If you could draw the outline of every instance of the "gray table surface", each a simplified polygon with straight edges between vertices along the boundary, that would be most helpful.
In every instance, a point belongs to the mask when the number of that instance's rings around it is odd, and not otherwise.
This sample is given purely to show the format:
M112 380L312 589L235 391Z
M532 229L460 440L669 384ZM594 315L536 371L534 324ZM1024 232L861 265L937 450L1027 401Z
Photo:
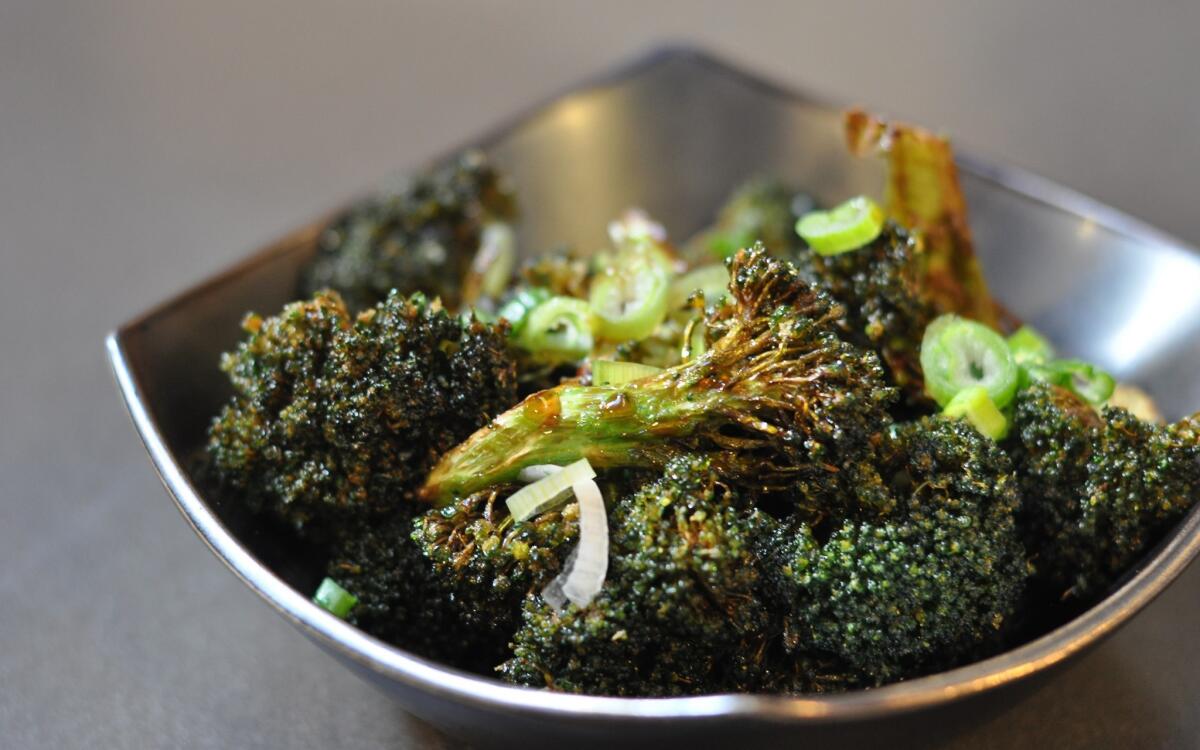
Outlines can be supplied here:
M943 127L978 150L1035 169L1195 242L1200 241L1200 76L1200 6L1193 2L932 4L880 2L822 10L795 4L613 2L603 13L575 3L181 2L0 0L0 609L0 747L449 747L455 744L400 711L285 625L205 551L167 500L120 406L100 353L106 329L362 188L593 72L663 40L699 42L784 80ZM1120 634L1013 711L985 723L953 746L964 748L1179 748L1200 747L1200 575L1198 566Z

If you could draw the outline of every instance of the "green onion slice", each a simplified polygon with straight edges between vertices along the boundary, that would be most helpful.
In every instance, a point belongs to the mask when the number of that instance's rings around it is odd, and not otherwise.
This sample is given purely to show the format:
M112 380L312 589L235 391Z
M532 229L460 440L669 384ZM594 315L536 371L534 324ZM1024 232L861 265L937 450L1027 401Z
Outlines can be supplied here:
M560 504L569 497L572 485L578 482L595 478L595 472L585 457L520 489L506 500L506 505L515 521L522 521L547 511Z
M835 255L857 249L873 241L882 232L885 216L882 210L874 201L864 196L858 196L828 211L816 211L805 214L796 222L795 231L819 255Z
M564 296L552 297L531 310L517 339L518 345L543 359L579 360L586 356L592 349L593 341L590 306L582 300Z
M1055 356L1054 348L1046 338L1029 326L1025 325L1020 328L1008 338L1007 342L1016 362L1020 366L1034 363L1039 364L1047 362Z
M621 385L662 372L662 368L634 362L606 360L597 360L592 363L592 385Z
M1041 364L1031 364L1022 369L1026 380L1047 382L1067 389L1094 405L1100 405L1106 402L1113 394L1116 384L1114 378L1108 373L1087 362L1076 359L1057 359Z
M1012 400L1018 384L1018 369L1007 343L1000 335L984 324L947 313L936 319L926 328L921 348L920 360L924 375L926 392L943 408L962 390L976 386L984 387L997 408L1004 409Z
M326 577L321 582L313 598L313 602L340 618L345 618L357 603L358 598L343 588L331 578Z
M943 410L942 415L952 418L964 418L982 434L994 440L1001 440L1008 432L1008 420L992 400L984 386L972 386L961 391L955 395Z
M504 318L510 322L510 336L517 337L527 324L529 312L553 296L548 289L541 287L521 287L514 293L513 297L505 302L497 312L498 317Z
M517 259L517 254L515 234L511 226L503 222L492 222L485 225L481 232L480 246L472 263L471 273L478 278L479 290L483 295L493 298L499 297L505 290L512 275Z
M599 335L613 341L639 340L651 334L666 316L668 300L668 274L656 263L643 260L632 254L622 254L617 261L617 266L609 269L592 281L589 298L595 328Z
M721 264L714 264L700 267L677 278L670 285L668 304L669 309L677 309L684 306L689 298L697 291L703 292L705 305L710 306L717 304L727 295L730 278L728 270Z

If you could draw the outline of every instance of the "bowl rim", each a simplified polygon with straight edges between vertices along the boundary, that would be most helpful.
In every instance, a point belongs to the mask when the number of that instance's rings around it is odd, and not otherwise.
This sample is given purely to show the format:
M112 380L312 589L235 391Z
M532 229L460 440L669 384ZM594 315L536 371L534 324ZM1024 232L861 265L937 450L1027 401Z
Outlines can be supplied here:
M1019 647L962 667L872 689L825 695L726 694L665 698L633 698L575 695L510 685L422 658L381 641L318 607L259 562L218 519L174 456L145 398L142 382L130 352L131 337L165 313L290 251L321 223L300 230L125 323L105 338L106 351L118 389L162 483L193 530L226 567L291 623L323 647L384 678L464 705L531 716L601 720L735 719L773 722L823 724L892 716L954 702L1040 673L1101 642L1166 589L1200 552L1200 507L1194 508L1115 591L1074 619ZM1025 170L958 153L959 169L1063 212L1082 217L1127 238L1192 253L1185 243L1124 213ZM485 147L568 97L615 85L666 62L684 60L735 75L749 85L789 99L826 103L741 69L693 47L672 46L659 49L539 103L468 145Z

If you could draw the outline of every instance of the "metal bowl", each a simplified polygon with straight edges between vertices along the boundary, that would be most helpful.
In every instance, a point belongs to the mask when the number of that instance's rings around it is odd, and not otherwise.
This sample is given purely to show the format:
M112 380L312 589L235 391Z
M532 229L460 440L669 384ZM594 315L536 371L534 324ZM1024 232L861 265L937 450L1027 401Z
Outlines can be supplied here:
M701 744L791 744L798 740L871 744L878 736L902 737L915 726L926 740L1019 698L1022 690L1109 635L1164 590L1200 550L1200 509L1195 510L1102 601L1068 624L1008 652L954 670L868 691L800 698L758 695L726 695L664 699L623 699L567 695L514 687L440 665L389 646L314 606L308 599L321 572L237 509L201 494L189 476L187 458L201 443L208 420L229 393L215 362L239 337L238 322L245 310L274 311L295 295L297 277L323 222L317 222L119 328L106 342L121 393L164 485L201 538L238 577L319 645L395 696L403 707L451 732L499 742L524 737L628 745L685 740ZM643 206L681 237L703 226L730 188L754 173L777 174L830 203L852 194L878 192L884 176L878 163L850 158L842 145L839 110L763 81L693 50L666 50L559 97L476 142L513 176L527 210L520 229L523 248L600 247L606 220L630 205ZM1109 208L1027 173L959 155L978 250L993 289L1015 313L1040 327L1065 348L1151 390L1170 418L1200 407L1200 257L1173 239Z

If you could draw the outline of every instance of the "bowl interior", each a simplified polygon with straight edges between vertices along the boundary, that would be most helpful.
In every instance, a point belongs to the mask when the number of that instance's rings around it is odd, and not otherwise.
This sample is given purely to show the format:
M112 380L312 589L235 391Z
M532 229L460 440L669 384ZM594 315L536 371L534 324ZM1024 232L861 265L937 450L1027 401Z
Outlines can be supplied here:
M523 253L533 254L567 244L585 252L603 246L607 221L626 207L641 206L664 222L674 237L685 237L706 224L731 188L751 175L778 175L827 203L882 189L881 164L848 156L842 143L839 111L785 91L694 53L673 53L556 100L478 142L514 178L524 210L518 235ZM1092 360L1153 392L1170 418L1200 407L1200 256L1118 213L1028 175L964 157L960 160L977 248L994 291L1016 314L1046 331L1066 352ZM312 252L320 222L284 239L227 272L152 311L121 329L116 344L130 383L122 383L144 437L162 442L155 460L185 513L222 557L249 581L256 560L306 597L320 575L308 556L252 519L210 497L188 506L174 480L181 480L211 418L229 392L216 362L240 337L238 322L248 309L270 314L295 297L299 269ZM251 557L236 562L205 527L212 514Z

